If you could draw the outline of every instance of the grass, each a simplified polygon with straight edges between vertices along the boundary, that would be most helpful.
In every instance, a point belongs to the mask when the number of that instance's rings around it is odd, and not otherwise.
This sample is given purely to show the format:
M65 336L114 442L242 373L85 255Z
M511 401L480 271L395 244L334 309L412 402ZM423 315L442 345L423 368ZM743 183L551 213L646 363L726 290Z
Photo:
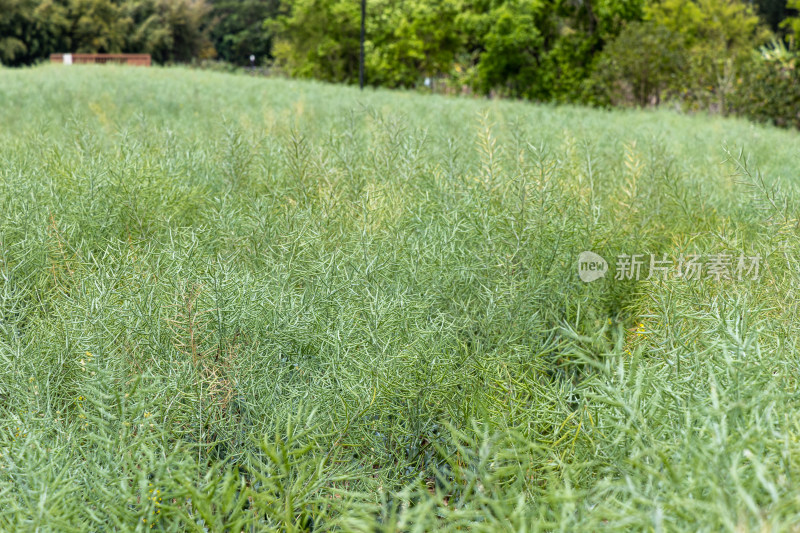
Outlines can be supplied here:
M797 134L726 119L659 112L604 111L374 91L179 69L49 66L0 72L0 530L327 531L593 531L602 530L800 531L800 418L797 284L800 237L794 197L800 172ZM613 263L619 253L762 255L758 280L702 280L579 281L576 262L584 249L597 252Z

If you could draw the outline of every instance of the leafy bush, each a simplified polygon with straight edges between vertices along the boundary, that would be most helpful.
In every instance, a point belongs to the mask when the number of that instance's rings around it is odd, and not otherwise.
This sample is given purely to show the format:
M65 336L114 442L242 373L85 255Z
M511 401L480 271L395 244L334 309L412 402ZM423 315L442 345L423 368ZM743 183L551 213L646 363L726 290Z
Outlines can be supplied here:
M778 126L800 128L800 59L796 54L789 51L779 42L775 42L771 48L765 48L746 65L737 80L737 88L730 97L728 103L728 112L744 116L760 122L768 122Z
M670 92L678 92L686 81L685 72L688 62L688 52L683 42L682 36L662 26L649 22L635 22L626 26L617 38L607 45L594 66L592 77L586 83L588 99L597 103L620 105L629 105L634 104L642 107L661 103Z

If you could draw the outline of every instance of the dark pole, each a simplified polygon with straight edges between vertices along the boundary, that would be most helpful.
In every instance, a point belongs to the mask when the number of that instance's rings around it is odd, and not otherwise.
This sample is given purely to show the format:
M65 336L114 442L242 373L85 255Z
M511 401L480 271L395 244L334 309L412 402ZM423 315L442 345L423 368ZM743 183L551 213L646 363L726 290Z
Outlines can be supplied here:
M364 52L365 30L366 6L366 0L361 0L361 16L360 39L359 75L359 86L363 91L364 83L364 58L365 54Z

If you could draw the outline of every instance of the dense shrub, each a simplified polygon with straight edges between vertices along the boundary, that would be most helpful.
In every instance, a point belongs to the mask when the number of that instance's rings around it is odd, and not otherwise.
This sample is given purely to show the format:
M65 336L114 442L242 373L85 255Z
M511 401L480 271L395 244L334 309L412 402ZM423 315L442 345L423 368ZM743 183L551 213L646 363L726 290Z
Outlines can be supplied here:
M600 56L595 67L593 75L587 82L587 98L595 103L619 105L629 105L634 104L639 106L656 105L661 102L666 92L679 89L688 60L688 54L681 36L665 27L651 22L635 22L627 26L614 41L609 44Z
M738 78L736 89L728 100L728 113L741 115L755 120L774 124L778 126L800 128L800 65L797 55L789 53L783 47L776 47L772 53L762 53L751 60Z

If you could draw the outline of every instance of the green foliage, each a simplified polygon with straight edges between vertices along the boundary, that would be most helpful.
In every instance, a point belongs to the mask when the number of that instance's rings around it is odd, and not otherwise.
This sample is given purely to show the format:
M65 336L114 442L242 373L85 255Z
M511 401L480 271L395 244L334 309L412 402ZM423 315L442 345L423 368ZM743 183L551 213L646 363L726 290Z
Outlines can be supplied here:
M19 0L0 0L0 63L6 63L11 61L16 57L25 53L29 49L23 40L25 28L29 23L29 19L32 13L33 2L29 1L24 4Z
M369 28L370 44L366 59L366 68L369 75L369 82L377 85L393 87L412 87L419 84L421 78L427 76L433 77L450 71L455 57L461 47L461 38L453 21L461 11L462 3L458 0L444 0L436 2L378 0L369 3L369 16L376 18L370 21Z
M681 36L664 27L651 22L635 22L626 26L617 38L607 45L594 69L594 75L588 86L590 91L594 93L591 97L599 103L609 103L615 105L629 105L633 104L643 107L650 105L658 105L667 91L680 89L688 59L688 54ZM638 53L630 53L634 49Z
M212 25L211 36L216 50L220 59L238 65L250 65L249 56L256 55L256 63L260 65L272 57L272 42L269 34L264 28L264 23L276 16L280 2L276 0L213 0L210 16Z
M284 10L289 13L278 17L266 25L275 36L273 53L277 65L293 76L341 82L352 82L358 79L359 38L360 26L360 3L347 0L302 0L284 3Z
M125 46L127 34L132 22L125 14L123 6L112 0L67 0L65 4L66 11L64 15L69 22L69 26L65 34L64 44L67 50L78 53L117 53L122 52Z
M771 47L764 47L761 54L756 54L742 71L737 81L737 88L729 99L729 112L745 116L758 121L771 123L783 127L792 127L800 129L800 69L800 60L796 54L786 49L780 41L774 41Z
M134 33L128 37L127 50L151 54L153 60L160 63L173 62L187 62L195 58L206 59L215 55L206 27L206 18L212 9L204 0L133 0L124 4L127 14L133 20Z
M750 50L753 44L761 44L768 34L761 26L759 19L752 9L751 5L735 0L662 0L648 5L645 10L645 18L663 26L683 36L688 46L709 46L722 52L745 52Z
M628 22L640 20L645 2L641 0L605 0L600 2L583 2L557 1L554 8L559 17L552 23L553 33L551 37L552 48L548 53L548 71L552 88L551 99L563 101L579 101L582 97L582 82L590 76L592 63L607 44L615 38Z
M214 56L214 50L207 36L209 8L204 0L131 0L123 2L112 0L4 0L8 5L0 5L0 52L0 61L14 65L32 63L56 52L92 53L149 52L157 62L183 61Z
M794 13L794 16L788 17L781 22L781 27L788 32L789 32L793 45L796 49L800 49L800 16ZM800 12L800 1L796 0L787 0L787 7Z
M792 16L795 11L791 4L794 0L756 0L754 3L761 18L771 31L776 32L782 32L786 30L782 26L783 21Z
M13 65L30 63L37 58L44 56L58 46L66 23L65 8L61 5L52 1L46 2L38 2L34 0L1 0L0 5L0 64L8 64Z
M688 68L682 82L685 100L688 105L722 111L726 109L726 98L732 92L737 72L749 58L754 48L765 43L770 35L751 6L739 0L662 0L648 5L645 11L645 18L672 31L681 36L689 52Z
M545 34L548 30L549 6L544 2L534 1L513 0L506 2L501 2L486 11L466 12L462 19L466 32L478 36L476 45L480 47L477 68L476 87L486 94L494 88L508 95L532 98L543 98L547 95L549 82L546 71L542 64L545 51Z
M576 6L568 2L513 0L498 2L469 2L462 0L430 2L404 0L399 2L377 1L368 3L366 52L367 80L372 84L393 87L417 85L423 77L453 76L455 83L465 83L482 93L496 92L506 95L536 99L576 99L592 58L617 31L621 23L641 16L641 1L610 0L593 8L588 4ZM358 5L343 1L320 3L308 0L284 5L285 14L270 26L276 34L275 53L277 64L293 75L322 78L331 81L354 81L358 58Z

